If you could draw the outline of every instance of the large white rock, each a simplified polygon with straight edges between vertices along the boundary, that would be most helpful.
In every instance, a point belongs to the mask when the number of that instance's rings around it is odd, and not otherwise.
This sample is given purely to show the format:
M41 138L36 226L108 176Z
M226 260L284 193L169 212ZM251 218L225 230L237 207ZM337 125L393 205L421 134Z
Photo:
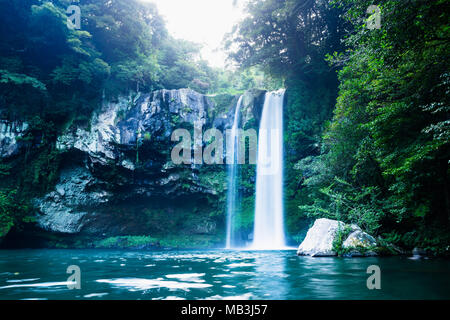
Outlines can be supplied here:
M321 219L317 219L312 227L308 231L306 237L299 247L297 253L299 255L324 256L333 256L337 254L332 250L332 246L334 238L339 226L343 229L344 224L337 221L323 218Z
M351 256L361 256L369 254L359 252L356 248L370 248L376 245L376 241L373 237L362 231L359 227L354 224L350 225L334 220L322 218L323 219L317 219L314 224L309 230L304 240L300 245L297 252L298 255L307 255L315 257L332 256L336 256L337 254L333 249L333 242L339 230L344 231L350 229L350 233L343 243L343 248L347 249L352 252ZM374 253L370 251L370 255L374 255Z

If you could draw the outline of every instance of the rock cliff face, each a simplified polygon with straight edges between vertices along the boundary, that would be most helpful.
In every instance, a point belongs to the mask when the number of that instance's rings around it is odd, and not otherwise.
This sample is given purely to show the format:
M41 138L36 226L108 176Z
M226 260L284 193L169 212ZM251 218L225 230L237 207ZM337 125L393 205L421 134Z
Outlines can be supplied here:
M124 97L105 103L86 126L70 126L57 138L56 147L63 158L56 185L46 194L33 200L37 210L37 225L44 230L65 234L97 236L169 234L175 232L190 234L220 234L224 223L226 179L226 169L224 165L174 164L171 159L171 150L179 142L170 140L174 130L184 128L193 133L194 123L202 124L204 130L215 127L221 130L231 129L236 98L231 96L226 106L218 106L214 99L188 89L174 90L160 90L131 97ZM19 152L18 138L26 129L26 125L12 128L6 122L1 124L0 157L9 157ZM246 121L258 115L258 109L261 92L248 94Z

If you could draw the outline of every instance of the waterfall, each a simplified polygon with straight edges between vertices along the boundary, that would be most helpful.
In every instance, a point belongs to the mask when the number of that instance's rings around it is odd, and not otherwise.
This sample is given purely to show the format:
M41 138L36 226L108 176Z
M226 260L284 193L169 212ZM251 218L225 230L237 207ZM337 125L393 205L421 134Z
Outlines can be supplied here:
M258 142L257 174L256 183L255 215L254 226L254 235L252 248L257 249L280 249L285 247L283 203L283 103L285 90L278 90L280 91L266 93L260 124Z
M236 214L238 199L238 190L237 186L238 172L238 163L239 137L238 133L239 133L240 110L243 98L241 95L236 105L233 125L230 134L229 139L227 139L227 157L230 157L231 161L228 165L228 183L227 206L227 223L226 248L228 249L236 247L238 241L235 230L236 220ZM230 141L230 145L228 145L228 141Z

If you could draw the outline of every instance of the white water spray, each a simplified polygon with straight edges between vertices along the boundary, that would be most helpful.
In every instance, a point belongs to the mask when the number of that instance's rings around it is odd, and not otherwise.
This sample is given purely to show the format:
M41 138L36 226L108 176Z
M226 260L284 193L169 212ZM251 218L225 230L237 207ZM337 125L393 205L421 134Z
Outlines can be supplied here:
M252 248L265 250L285 248L283 201L283 103L285 90L278 90L280 91L266 93L260 124L258 142L258 155L256 185L254 236Z

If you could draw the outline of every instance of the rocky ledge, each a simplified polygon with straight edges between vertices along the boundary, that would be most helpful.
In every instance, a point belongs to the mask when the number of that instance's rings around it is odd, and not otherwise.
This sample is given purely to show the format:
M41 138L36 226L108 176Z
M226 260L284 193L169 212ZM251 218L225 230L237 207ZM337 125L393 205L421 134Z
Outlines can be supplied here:
M373 251L377 244L376 239L363 231L357 225L344 223L336 220L326 219L322 218L315 221L313 226L309 229L305 238L298 248L297 255L317 257L322 257L337 256L339 251L344 256L352 257L373 256L378 254Z
M178 141L172 141L171 134L177 129L187 129L192 135L194 123L200 123L204 130L215 128L224 131L232 127L236 103L239 97L231 95L207 96L188 89L179 89L136 93L104 101L87 123L70 123L58 136L54 146L59 158L58 172L53 184L42 194L33 195L32 203L35 208L35 227L52 237L56 234L58 238L69 237L106 238L122 236L158 235L165 234L212 236L220 234L223 228L226 187L226 171L224 166L193 164L176 165L171 160L171 150ZM25 150L22 138L30 127L26 122L15 122L0 120L0 159L10 164L24 156ZM246 128L255 126L261 113L265 91L253 90L245 93L242 109L241 126Z

